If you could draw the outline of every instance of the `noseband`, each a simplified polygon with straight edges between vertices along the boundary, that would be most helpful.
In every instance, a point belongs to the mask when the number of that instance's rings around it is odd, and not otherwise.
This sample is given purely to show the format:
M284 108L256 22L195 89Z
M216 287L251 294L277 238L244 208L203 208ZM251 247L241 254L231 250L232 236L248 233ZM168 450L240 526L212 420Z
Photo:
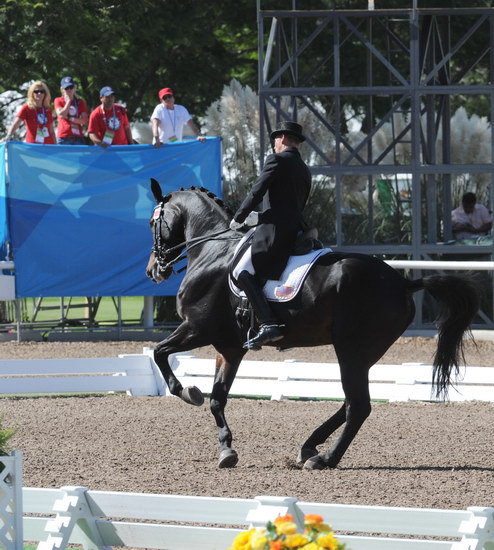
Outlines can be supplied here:
M170 268L173 268L174 264L186 258L187 254L193 247L213 239L232 230L229 228L204 236L192 238L188 241L184 241L170 248L165 248L165 243L162 237L162 230L164 227L170 232L170 227L165 219L164 212L164 202L162 202L154 208L153 215L154 224L153 231L153 244L152 251L154 254L159 271L163 272ZM169 260L170 254L177 251L179 252L173 259ZM185 266L177 271L178 274L185 269ZM183 254L180 253L185 246L186 252Z

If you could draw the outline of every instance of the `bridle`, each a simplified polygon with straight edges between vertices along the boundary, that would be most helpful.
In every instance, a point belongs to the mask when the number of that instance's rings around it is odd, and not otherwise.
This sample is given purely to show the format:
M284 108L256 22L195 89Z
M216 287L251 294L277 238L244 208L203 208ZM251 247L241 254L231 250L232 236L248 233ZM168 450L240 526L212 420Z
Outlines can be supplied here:
M184 241L174 246L167 248L162 237L162 230L164 226L170 232L170 227L165 219L164 212L164 200L156 206L153 212L154 227L153 228L153 246L151 250L154 254L157 265L160 272L165 272L170 268L176 273L182 272L186 267L174 271L173 266L180 261L186 258L189 251L196 246L210 240L212 240L221 235L233 231L229 228L207 235L193 238L188 241ZM179 253L173 258L169 260L170 254L177 251ZM236 237L231 237L228 239L235 240L241 236ZM186 250L182 255L181 252L185 246Z

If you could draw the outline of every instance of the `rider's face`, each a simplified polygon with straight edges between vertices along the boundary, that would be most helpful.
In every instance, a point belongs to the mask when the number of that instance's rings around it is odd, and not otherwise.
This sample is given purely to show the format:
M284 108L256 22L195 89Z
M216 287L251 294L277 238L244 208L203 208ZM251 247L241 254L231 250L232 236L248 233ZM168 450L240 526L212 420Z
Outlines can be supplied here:
M276 153L279 153L283 151L283 145L282 143L283 139L283 135L278 135L280 136L276 136L274 140L274 149Z

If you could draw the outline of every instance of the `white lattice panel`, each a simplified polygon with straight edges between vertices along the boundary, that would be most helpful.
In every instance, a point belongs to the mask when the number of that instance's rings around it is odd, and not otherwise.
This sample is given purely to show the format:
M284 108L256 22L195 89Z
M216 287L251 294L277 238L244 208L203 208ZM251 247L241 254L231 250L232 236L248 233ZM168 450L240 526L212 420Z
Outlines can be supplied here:
M22 517L22 455L20 451L15 451L11 456L0 456L0 547L6 550L22 550L23 546Z

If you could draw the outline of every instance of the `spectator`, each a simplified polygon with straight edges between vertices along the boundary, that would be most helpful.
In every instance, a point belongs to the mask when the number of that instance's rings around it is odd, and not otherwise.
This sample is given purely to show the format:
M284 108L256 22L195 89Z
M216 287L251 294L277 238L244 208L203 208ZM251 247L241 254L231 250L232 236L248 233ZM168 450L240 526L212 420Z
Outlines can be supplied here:
M71 76L67 76L62 78L60 83L61 97L57 97L54 101L55 110L58 118L57 139L59 144L68 145L85 145L84 131L83 126L87 125L88 119L88 109L84 100L76 97L76 85Z
M51 95L47 85L40 81L36 81L28 88L26 104L21 107L8 131L7 136L2 141L13 139L15 133L24 121L26 128L26 137L25 141L28 143L49 144L56 144L56 138L53 126L53 116L50 104L51 100Z
M476 203L476 195L471 192L466 192L462 198L462 205L452 211L452 227L455 239L468 239L477 238L481 236L485 236L492 229L492 217L485 206Z
M153 145L157 148L164 144L183 140L183 129L185 124L189 124L188 125L199 141L205 141L205 137L200 136L200 131L193 121L188 111L184 106L175 104L174 91L170 88L164 88L159 91L158 96L161 103L155 107L151 117L153 140Z
M100 91L100 97L101 105L97 107L91 112L88 129L90 139L96 145L106 148L112 145L131 145L133 142L132 134L125 107L119 104L115 103L115 93L111 87L105 86Z

